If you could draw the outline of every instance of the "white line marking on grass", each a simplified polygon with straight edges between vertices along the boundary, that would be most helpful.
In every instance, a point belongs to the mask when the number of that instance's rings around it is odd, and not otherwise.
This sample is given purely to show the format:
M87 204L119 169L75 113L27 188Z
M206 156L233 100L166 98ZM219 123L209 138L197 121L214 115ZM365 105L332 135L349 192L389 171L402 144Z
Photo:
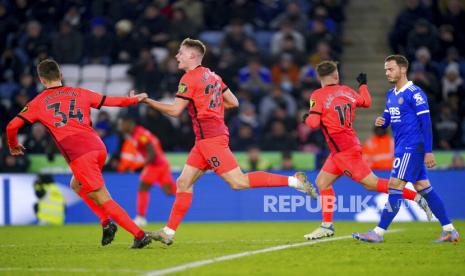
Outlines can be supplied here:
M253 255L283 250L286 249L299 247L321 243L334 241L348 239L353 237L350 235L325 239L282 245L256 250L246 251L239 253L217 257L209 259L191 262L176 266L164 269L150 271L143 276L153 276L164 275L177 272L183 271L189 269L203 266L215 263L231 260ZM404 229L396 229L388 231L389 233L400 232Z
M142 273L147 272L144 270L123 269L107 269L97 268L93 269L87 268L60 268L46 267L42 268L38 267L34 268L20 267L0 267L0 272L22 271L33 272L53 272L76 273L87 273L85 274L92 273L132 273L130 274L138 273Z

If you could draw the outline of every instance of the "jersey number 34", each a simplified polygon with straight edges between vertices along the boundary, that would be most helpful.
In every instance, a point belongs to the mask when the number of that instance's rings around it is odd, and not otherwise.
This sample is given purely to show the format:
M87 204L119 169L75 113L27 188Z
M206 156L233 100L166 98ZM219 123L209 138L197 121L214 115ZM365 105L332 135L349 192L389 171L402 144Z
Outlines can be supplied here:
M81 123L83 122L83 114L82 114L80 109L75 110L75 108L76 100L74 99L70 101L68 114L64 113L65 112L60 111L61 102L54 103L47 106L47 110L49 110L53 109L54 111L54 116L57 117L61 118L61 120L57 122L55 122L55 127L60 127L65 126L68 122L68 118L74 119L78 119L80 124Z

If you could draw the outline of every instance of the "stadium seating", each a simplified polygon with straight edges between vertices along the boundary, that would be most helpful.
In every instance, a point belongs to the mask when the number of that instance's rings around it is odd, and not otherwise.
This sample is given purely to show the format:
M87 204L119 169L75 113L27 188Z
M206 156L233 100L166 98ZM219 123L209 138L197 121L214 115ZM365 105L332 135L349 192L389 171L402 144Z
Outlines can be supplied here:
M108 68L104 65L97 65L93 64L91 65L84 65L82 68L82 80L88 82L86 81L106 82L108 73Z

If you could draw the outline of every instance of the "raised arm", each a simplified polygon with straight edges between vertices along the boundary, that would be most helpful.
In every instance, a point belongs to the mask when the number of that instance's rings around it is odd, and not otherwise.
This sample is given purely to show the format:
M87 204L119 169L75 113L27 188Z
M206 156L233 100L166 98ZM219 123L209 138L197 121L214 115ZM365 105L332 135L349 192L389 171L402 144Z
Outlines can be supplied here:
M235 95L231 92L229 88L223 93L223 100L224 106L226 109L230 109L239 107L239 102Z
M359 84L359 89L358 91L360 96L360 100L357 101L357 106L368 108L371 106L371 97L367 84L367 75L364 73L360 73L357 78L357 80Z
M8 143L9 148L12 155L23 155L25 149L23 145L19 144L17 138L17 134L19 130L25 123L24 119L20 117L16 116L11 120L7 126L6 130Z
M189 102L189 98L185 98L180 96L176 96L175 101L173 104L168 104L164 103L148 98L147 98L142 101L152 108L173 117L177 117L181 115L182 111L185 109Z

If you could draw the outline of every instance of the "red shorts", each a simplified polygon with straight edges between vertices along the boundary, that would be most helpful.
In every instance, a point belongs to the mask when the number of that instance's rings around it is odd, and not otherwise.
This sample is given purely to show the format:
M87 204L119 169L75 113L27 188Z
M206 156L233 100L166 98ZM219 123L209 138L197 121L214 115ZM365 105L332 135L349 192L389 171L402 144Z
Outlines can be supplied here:
M358 182L367 176L372 172L370 168L367 163L363 160L362 155L361 147L356 146L344 151L335 153L330 155L325 162L323 166L322 170L329 173L337 175L342 175L344 174L349 177Z
M196 141L187 158L186 164L197 168L201 170L206 170L211 169L218 174L222 174L231 171L239 166L236 159L231 151L229 147L229 137L226 135L222 135L216 137L208 138Z
M155 183L159 185L162 184L170 184L175 183L171 174L170 170L170 166L167 162L166 164L159 165L155 165L151 164L145 166L141 173L140 178L139 178L141 182L148 184L153 184Z
M89 152L75 159L70 163L70 167L74 176L81 184L81 190L85 193L97 190L105 185L104 180L101 172L103 167L106 160L107 154L105 150L98 150Z

